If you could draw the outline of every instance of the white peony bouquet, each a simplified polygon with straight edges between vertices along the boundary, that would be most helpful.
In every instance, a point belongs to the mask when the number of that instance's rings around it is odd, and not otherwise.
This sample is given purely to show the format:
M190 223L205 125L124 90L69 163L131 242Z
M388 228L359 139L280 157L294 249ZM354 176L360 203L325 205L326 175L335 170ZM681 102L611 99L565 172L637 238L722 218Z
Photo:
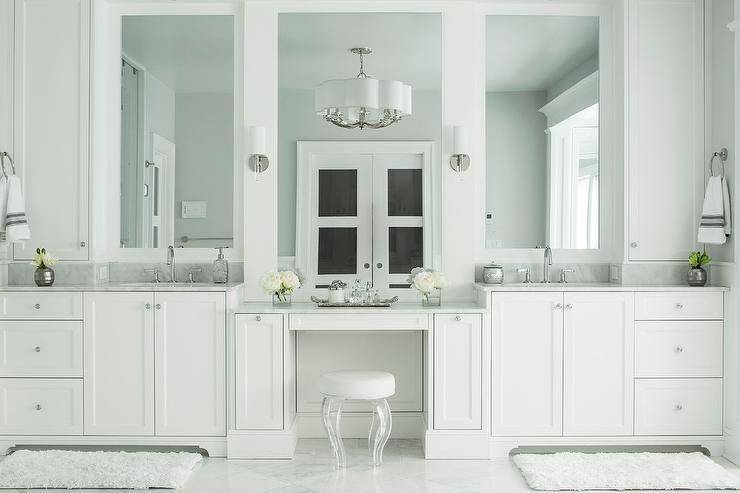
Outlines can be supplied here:
M412 270L407 281L411 286L411 287L415 289L427 300L429 296L436 289L441 289L447 286L447 280L445 276L442 272L431 269L417 267Z
M285 296L293 293L294 290L300 288L302 281L298 273L288 270L284 271L272 271L265 274L260 280L260 284L262 288L266 293L275 295L280 301L285 301Z

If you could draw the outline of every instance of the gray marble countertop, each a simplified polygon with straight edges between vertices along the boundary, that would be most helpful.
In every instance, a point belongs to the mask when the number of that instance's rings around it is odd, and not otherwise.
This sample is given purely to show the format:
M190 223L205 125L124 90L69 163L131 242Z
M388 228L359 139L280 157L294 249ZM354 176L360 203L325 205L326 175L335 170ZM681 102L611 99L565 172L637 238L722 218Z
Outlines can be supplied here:
M88 284L55 284L50 287L38 287L34 285L14 285L0 286L0 292L84 292L119 291L141 292L158 291L199 291L228 292L243 286L243 282L233 282L224 284L206 283L170 283L164 282L160 283L146 282L108 282L110 283Z
M430 314L439 313L485 313L486 309L473 302L447 302L443 301L441 306L435 307L422 306L421 302L416 303L406 302L400 302L393 304L389 307L318 307L315 303L295 302L288 306L274 306L270 303L248 302L239 304L235 309L235 313L298 313L303 314L307 313L326 314L387 313L426 313Z
M689 291L693 290L702 291L729 291L729 287L717 286L691 287L687 285L651 285L621 284L605 282L575 282L563 283L553 282L548 284L535 282L526 284L522 283L506 283L498 285L477 282L473 284L477 290L489 292L495 291L606 291L650 292L669 291Z

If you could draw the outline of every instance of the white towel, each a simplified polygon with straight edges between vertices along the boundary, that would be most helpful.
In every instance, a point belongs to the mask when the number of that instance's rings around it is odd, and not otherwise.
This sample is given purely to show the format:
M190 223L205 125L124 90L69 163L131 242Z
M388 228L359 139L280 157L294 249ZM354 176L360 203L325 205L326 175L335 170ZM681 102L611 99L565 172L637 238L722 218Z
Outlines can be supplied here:
M8 178L7 209L5 219L6 240L10 243L19 242L30 239L30 229L28 224L20 179L16 175L12 175Z
M8 181L5 175L0 175L0 233L5 233L5 220L7 208L7 203Z
M732 220L731 205L729 189L728 183L727 179L723 176L722 180L723 202L723 209L725 220L725 225L724 230L727 237L731 236L732 230Z
M700 223L698 231L698 242L702 243L717 244L724 244L731 230L729 221L730 217L729 195L726 182L719 176L711 176L708 181L705 194Z

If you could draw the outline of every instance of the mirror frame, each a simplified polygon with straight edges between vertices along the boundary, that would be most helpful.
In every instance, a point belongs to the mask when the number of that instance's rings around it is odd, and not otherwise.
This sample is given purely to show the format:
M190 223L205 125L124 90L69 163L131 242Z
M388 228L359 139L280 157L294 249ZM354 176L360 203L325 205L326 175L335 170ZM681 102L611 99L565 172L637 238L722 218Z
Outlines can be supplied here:
M621 165L618 144L624 133L618 129L616 112L622 97L617 88L623 87L616 78L615 65L619 62L614 58L615 46L614 5L604 0L597 0L590 4L559 2L515 4L513 3L479 5L477 26L480 48L477 78L479 85L479 140L481 144L481 165L473 166L477 182L481 184L476 191L477 216L476 239L478 247L477 262L486 264L492 260L501 263L536 263L543 259L542 248L485 248L486 179L487 169L485 142L486 138L486 41L487 37L486 20L488 16L504 15L555 16L578 16L597 17L599 21L599 125L600 170L599 243L599 249L553 249L554 262L559 264L576 262L607 263L615 260L618 249L617 238L621 237L619 218L623 213L624 204L618 199L624 187L624 169Z
M93 120L104 123L96 130L97 124L93 126L94 142L100 141L104 143L93 147L93 156L98 168L106 168L94 176L93 206L93 221L102 227L96 228L98 250L107 261L140 262L162 262L166 257L166 246L162 248L120 248L120 200L109 201L110 197L120 197L120 93L121 77L119 60L122 52L122 17L127 16L187 15L219 15L232 16L234 20L234 93L233 201L233 247L225 250L226 259L233 261L244 262L245 176L244 139L245 131L244 118L245 112L244 89L244 15L242 2L164 2L122 1L110 0L108 4L97 3L93 14L98 22L93 33L93 63L97 67L93 80ZM210 262L216 258L215 247L202 248L177 248L177 262ZM97 190L102 190L98 197Z

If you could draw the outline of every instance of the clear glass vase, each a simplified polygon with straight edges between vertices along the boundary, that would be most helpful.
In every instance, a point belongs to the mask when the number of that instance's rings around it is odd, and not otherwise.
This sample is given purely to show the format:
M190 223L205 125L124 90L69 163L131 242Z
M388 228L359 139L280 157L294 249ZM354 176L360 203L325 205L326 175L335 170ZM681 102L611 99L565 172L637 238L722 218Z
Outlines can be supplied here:
M426 294L422 294L422 306L428 306L432 307L441 306L441 289L436 288L430 293Z
M292 293L273 293L272 298L272 302L273 306L290 306L292 302Z

